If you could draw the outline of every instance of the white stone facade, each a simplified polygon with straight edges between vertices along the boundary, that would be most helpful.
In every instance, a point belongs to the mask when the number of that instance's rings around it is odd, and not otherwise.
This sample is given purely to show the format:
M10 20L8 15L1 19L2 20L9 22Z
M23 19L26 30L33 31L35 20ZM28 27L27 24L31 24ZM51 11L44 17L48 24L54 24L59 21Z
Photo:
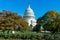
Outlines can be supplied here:
M28 4L28 7L25 11L23 18L28 22L29 26L31 25L34 26L36 25L36 22L33 10L30 8L30 4ZM33 28L33 27L32 26L32 28Z

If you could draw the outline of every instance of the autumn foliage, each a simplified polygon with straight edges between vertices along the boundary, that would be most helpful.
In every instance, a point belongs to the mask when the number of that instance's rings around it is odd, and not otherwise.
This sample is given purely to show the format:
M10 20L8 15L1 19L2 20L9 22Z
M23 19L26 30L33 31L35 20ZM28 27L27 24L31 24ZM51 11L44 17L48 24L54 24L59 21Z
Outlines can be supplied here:
M28 24L21 16L17 15L17 13L12 12L4 10L2 11L4 12L0 12L0 30L18 30L16 29L21 30L21 29L24 30L28 25Z

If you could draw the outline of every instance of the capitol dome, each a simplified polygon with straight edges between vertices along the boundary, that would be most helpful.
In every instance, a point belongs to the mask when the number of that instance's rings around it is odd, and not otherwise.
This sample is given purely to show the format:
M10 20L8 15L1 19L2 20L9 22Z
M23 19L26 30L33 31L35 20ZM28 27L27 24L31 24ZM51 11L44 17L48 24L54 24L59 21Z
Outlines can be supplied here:
M36 22L33 10L31 8L29 3L28 6L28 7L25 11L23 18L27 21L29 25L35 26L36 24Z
M33 16L34 18L34 13L32 9L30 8L30 4L28 4L28 8L25 10L25 14L23 15L28 16Z

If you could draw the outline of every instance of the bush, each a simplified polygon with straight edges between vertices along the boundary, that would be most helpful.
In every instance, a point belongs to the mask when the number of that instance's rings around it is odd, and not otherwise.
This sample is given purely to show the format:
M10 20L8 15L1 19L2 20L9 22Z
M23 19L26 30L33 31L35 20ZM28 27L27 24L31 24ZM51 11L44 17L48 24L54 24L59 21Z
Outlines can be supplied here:
M27 39L36 40L34 39L41 40L60 40L60 33L53 33L55 34L49 33L45 33L39 32L41 33L29 32L24 32L26 33L21 32L17 32L14 34L10 33L12 34L6 33L4 33L0 35L0 39L1 37L7 39L8 38L21 39Z

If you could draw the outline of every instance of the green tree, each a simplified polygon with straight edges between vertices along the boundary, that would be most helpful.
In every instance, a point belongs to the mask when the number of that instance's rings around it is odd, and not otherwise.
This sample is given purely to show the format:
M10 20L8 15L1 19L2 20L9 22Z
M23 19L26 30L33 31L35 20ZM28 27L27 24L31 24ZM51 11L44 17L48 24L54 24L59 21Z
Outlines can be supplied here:
M60 16L59 12L53 11L48 11L43 17L39 18L38 18L36 27L34 29L35 31L37 27L38 31L40 31L41 27L41 25L44 29L45 30L53 32L57 32L60 31L60 25L59 27L60 21Z

